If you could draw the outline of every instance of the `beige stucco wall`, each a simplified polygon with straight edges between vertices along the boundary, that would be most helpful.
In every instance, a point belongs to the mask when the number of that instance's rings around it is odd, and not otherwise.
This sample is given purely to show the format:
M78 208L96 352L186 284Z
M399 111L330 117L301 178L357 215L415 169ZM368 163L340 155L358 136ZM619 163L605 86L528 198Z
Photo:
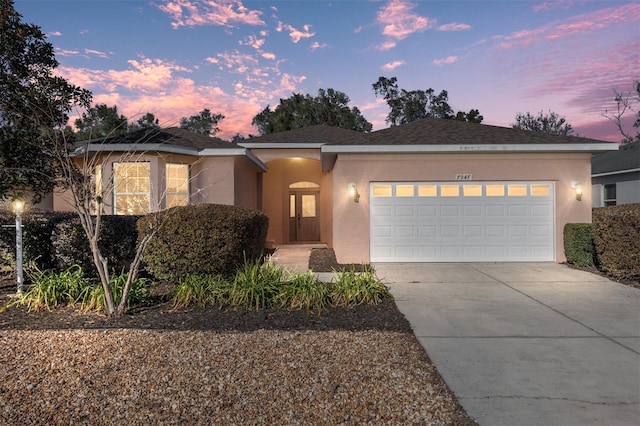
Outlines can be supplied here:
M254 209L258 209L258 175L256 166L247 159L243 157L236 157L234 163L235 182L234 187L234 191L235 205Z
M192 166L192 203L208 203L234 205L235 196L235 184L234 161L233 157L211 157L202 159Z
M343 154L339 155L333 171L333 205L334 209L333 244L338 261L342 263L369 262L369 183L377 181L455 181L457 174L473 174L473 181L551 181L555 183L555 254L556 261L561 262L566 260L563 247L563 228L566 223L591 222L591 187L590 183L591 153L514 153L464 154L413 154L395 155L383 154L355 155ZM354 203L347 194L347 187L350 182L356 183L360 198L360 203ZM578 201L571 186L574 181L581 182L584 192L582 201Z

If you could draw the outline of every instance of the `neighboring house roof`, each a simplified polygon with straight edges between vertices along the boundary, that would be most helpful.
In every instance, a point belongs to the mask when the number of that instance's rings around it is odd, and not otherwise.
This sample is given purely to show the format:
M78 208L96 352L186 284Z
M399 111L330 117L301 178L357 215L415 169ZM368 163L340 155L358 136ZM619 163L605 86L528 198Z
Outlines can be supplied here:
M112 137L88 140L77 143L74 152L75 156L87 152L140 152L149 151L198 156L246 156L265 172L267 167L249 150L233 142L229 142L218 138L198 134L182 129L173 127L161 129L145 129Z
M592 158L592 177L640 171L640 142L635 142L620 146L619 151L608 152L595 155Z

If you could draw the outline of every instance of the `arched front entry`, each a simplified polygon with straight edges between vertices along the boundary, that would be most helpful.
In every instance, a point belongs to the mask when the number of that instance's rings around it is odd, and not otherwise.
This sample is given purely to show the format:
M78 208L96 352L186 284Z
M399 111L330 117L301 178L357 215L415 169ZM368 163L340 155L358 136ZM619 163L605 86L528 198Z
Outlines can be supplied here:
M289 238L290 242L316 242L320 241L320 185L314 182L303 181L293 183L289 185Z

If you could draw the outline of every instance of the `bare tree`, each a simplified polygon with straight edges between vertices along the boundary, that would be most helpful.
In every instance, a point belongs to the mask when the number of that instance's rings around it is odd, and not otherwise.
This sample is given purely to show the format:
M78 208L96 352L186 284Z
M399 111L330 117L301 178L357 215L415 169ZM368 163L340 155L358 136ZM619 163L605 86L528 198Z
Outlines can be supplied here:
M625 130L625 127L623 123L623 118L629 111L636 112L636 116L633 127L637 129L640 129L640 79L633 82L634 90L626 93L621 93L614 89L614 99L616 102L616 110L612 111L606 110L602 115L615 124L623 138L622 143L625 144L637 141L640 141L640 130L635 135Z

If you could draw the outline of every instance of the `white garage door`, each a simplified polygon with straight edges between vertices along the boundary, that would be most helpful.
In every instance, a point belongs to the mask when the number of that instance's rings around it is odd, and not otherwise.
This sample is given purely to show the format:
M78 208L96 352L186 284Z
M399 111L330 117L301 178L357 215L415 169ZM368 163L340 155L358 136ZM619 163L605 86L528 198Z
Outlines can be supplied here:
M479 262L502 261L554 261L554 184L549 182L380 182L370 184L371 262Z

